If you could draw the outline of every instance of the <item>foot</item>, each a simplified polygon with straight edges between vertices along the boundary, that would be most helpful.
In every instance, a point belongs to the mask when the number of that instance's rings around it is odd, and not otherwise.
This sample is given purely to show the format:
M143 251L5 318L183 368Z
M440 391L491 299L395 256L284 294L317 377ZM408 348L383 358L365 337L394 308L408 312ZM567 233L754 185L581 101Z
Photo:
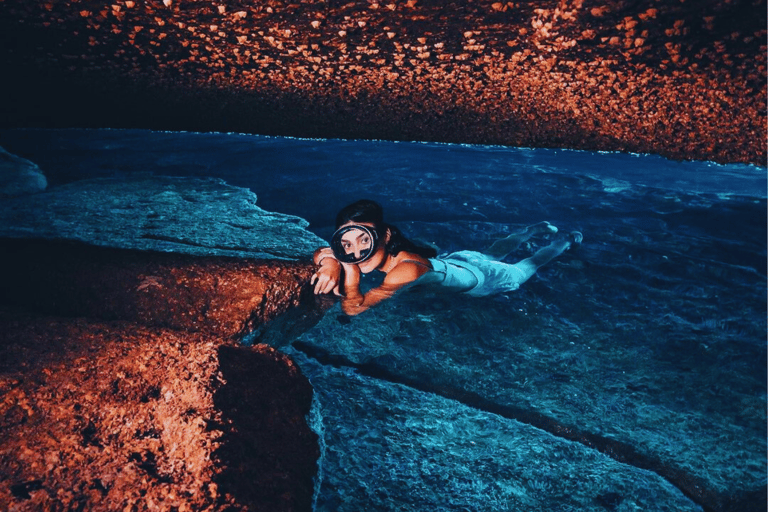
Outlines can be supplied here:
M534 268L538 268L560 255L570 248L580 243L583 239L583 235L579 231L574 231L566 235L561 235L557 237L548 245L540 249L532 256L516 264L519 266L524 264L533 265Z
M526 227L524 232L530 235L534 235L553 234L558 232L558 228L548 222L544 221L527 227Z
M503 259L509 254L520 246L524 242L536 235L541 235L557 233L557 228L546 221L526 227L522 231L508 235L506 238L496 241L484 252L488 255L499 260Z
M575 231L571 231L573 232L569 233L568 238L572 245L576 245L581 243L583 239L583 236L581 232Z

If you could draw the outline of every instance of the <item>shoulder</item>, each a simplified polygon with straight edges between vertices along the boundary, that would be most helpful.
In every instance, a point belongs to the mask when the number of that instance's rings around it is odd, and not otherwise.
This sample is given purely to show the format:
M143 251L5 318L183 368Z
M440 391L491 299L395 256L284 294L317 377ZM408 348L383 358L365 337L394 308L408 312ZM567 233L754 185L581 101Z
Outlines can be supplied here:
M398 262L392 270L388 272L385 281L389 284L406 284L416 280L431 269L431 265L428 259L415 254L404 252L398 255Z

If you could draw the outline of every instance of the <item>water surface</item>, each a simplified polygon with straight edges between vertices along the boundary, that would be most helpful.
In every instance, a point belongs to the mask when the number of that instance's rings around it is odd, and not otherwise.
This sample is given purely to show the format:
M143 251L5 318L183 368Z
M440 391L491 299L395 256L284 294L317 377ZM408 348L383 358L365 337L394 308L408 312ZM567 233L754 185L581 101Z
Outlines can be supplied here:
M231 134L160 133L116 130L0 130L0 145L39 164L53 187L82 179L133 175L212 176L256 192L260 208L303 217L318 236L328 238L337 209L363 196L383 203L389 221L414 238L434 245L444 252L465 249L480 250L510 231L541 220L584 233L584 243L546 266L517 292L485 298L405 294L358 317L346 318L335 308L320 324L283 349L294 355L314 383L326 447L317 510L523 510L724 510L729 500L748 510L764 507L766 435L766 169L754 166L672 161L648 155L376 141L304 140ZM523 258L548 241L541 238L521 248L509 261Z

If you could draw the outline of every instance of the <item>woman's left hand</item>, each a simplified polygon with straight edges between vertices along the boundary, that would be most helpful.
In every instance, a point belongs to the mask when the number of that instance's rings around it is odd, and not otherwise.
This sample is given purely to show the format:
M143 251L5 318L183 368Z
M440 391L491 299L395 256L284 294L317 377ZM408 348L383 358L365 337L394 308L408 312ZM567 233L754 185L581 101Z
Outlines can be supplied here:
M355 299L360 296L360 292L359 288L361 277L361 270L357 264L353 264L341 262L344 272L344 295L349 299Z

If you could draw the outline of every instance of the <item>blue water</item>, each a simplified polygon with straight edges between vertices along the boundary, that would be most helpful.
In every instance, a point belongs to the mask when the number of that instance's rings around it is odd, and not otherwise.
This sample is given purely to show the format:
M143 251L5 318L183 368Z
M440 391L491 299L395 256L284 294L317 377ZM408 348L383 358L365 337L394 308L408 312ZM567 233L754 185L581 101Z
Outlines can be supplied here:
M651 155L442 144L375 141L312 140L232 134L210 134L121 130L0 130L0 147L38 163L52 186L92 177L118 177L135 173L175 176L211 176L254 191L263 209L305 217L315 233L327 238L337 209L363 196L383 203L389 223L428 222L425 233L412 233L446 251L484 248L493 237L503 236L512 227L547 219L566 230L580 229L594 245L610 253L612 238L625 239L634 229L683 234L711 240L689 256L753 268L765 275L766 201L766 168L748 165L722 165L709 162L678 162ZM452 228L449 223L467 224L468 229ZM742 242L755 243L754 248L738 247ZM698 253L715 250L720 254ZM433 232L442 223L442 232Z
M177 176L218 176L235 185L251 188L259 195L264 209L283 208L318 225L328 221L341 202L363 195L384 201L403 197L388 213L394 219L425 220L424 215L446 220L431 209L451 210L452 217L494 215L525 193L541 194L561 177L567 186L573 179L599 183L604 192L620 192L632 188L647 187L689 194L708 194L766 198L766 168L749 165L724 165L708 162L678 162L651 155L426 143L295 139L234 134L210 134L121 130L0 130L0 146L36 162L45 172L52 186L89 177L114 176L138 172ZM421 200L404 200L415 196Z
M435 245L443 252L484 249L491 241L525 225L547 219L563 231L580 230L585 242L544 268L517 292L483 299L401 296L349 322L335 312L297 341L304 370L313 379L325 416L334 420L325 426L329 454L318 510L375 510L374 503L398 503L392 509L408 510L408 491L389 485L383 498L350 484L371 479L366 488L381 485L373 474L350 473L350 467L368 464L409 475L411 485L429 486L430 477L409 461L422 455L404 436L435 444L429 451L431 476L445 470L432 486L457 495L454 510L472 509L473 492L493 491L519 510L587 510L586 501L599 510L647 509L650 503L671 511L669 489L657 496L640 485L631 491L626 483L604 484L617 469L606 465L599 489L586 489L566 491L568 476L552 472L544 480L524 472L498 487L499 460L480 466L472 481L457 485L447 462L435 455L445 443L464 442L427 425L415 433L412 427L434 413L433 421L485 432L466 450L462 464L477 466L476 450L509 451L487 427L500 421L502 432L516 420L558 434L549 422L584 430L597 439L611 439L640 453L640 468L656 472L682 490L690 480L723 497L751 492L765 484L766 307L766 168L754 166L672 161L647 155L380 141L303 140L233 134L160 133L117 130L0 130L0 147L38 163L52 187L87 178L136 174L216 177L256 192L260 208L304 217L318 236L328 238L337 209L363 196L383 203L388 220L412 238ZM317 353L336 355L365 376L365 368L376 368L394 382L418 389L398 392L382 379L336 374L310 358ZM367 390L357 426L341 425L350 420L347 385ZM423 404L435 400L449 412L423 411ZM545 241L536 241L510 258L523 258ZM501 412L503 419L475 416L475 410ZM593 457L581 451L568 458L571 463ZM525 498L514 482L531 482ZM460 403L461 414L450 409L444 401ZM437 498L419 494L421 507ZM520 451L504 455L509 466ZM399 410L396 418L380 411Z

